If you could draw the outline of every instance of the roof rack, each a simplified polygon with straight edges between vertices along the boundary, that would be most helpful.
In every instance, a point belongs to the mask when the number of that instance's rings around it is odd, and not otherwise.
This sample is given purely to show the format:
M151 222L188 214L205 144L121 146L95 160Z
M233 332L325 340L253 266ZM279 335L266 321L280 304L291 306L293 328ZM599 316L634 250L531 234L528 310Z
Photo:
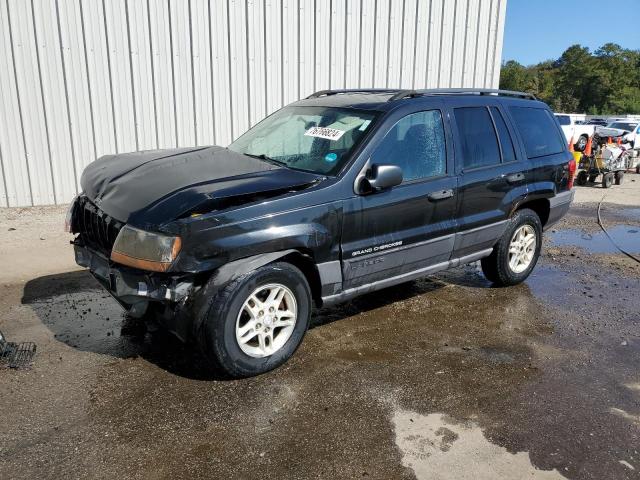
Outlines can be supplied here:
M409 98L422 95L483 95L506 96L525 99L536 100L538 99L531 93L514 91L509 90L491 89L461 88L440 88L437 89L403 90L392 96L388 101L393 101L405 98Z
M365 88L363 89L340 89L322 90L315 92L307 97L307 99L317 98L323 96L328 96L337 94L358 93L391 93L402 92L402 90L385 88L381 89L369 88Z
M406 89L384 89L366 88L364 89L345 89L323 90L317 91L306 98L309 99L339 94L358 93L390 93L394 94L386 101L390 102L402 99L426 95L483 95L504 96L534 100L538 99L531 93L497 89L463 88L449 88L427 89L410 90Z

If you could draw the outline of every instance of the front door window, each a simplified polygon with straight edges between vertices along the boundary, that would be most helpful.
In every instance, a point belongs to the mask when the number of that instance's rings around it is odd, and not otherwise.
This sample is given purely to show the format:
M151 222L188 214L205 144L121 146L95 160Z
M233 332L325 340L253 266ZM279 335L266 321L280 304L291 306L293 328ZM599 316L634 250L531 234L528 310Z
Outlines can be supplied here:
M437 109L410 114L398 121L387 134L375 150L371 157L372 164L390 164L399 166L403 172L403 178L405 182L415 180L441 176L446 173L446 152L444 131L441 112Z

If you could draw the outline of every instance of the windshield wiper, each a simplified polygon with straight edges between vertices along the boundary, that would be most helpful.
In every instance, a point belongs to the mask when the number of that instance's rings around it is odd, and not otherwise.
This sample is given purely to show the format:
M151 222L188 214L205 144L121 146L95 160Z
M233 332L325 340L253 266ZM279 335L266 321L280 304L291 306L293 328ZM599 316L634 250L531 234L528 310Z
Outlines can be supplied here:
M250 157L259 159L275 164L275 165L288 167L288 164L282 161L271 158L264 154L255 154L243 153L246 155Z

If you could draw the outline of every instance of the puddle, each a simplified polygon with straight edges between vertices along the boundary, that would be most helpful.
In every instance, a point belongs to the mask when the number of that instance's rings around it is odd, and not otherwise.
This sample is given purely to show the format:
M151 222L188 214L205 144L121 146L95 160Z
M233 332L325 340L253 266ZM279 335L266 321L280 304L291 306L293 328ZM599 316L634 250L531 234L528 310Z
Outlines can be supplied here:
M581 248L593 253L618 253L618 250L604 232L588 233L581 230L571 229L567 230L561 230L551 233L550 239L555 245L562 246L573 246ZM640 226L620 224L606 229L618 246L623 249L631 253L640 253Z
M535 297L555 306L567 306L567 300L571 295L572 285L575 281L568 273L552 266L542 265L537 265L527 280L525 281L531 292Z
M472 421L460 422L446 415L435 413L428 415L422 415L412 411L400 410L395 412L393 419L395 429L396 443L401 451L403 465L412 469L418 480L425 479L459 480L464 479L482 480L509 479L544 479L555 480L566 478L556 470L544 471L534 467L527 452L511 453L504 448L490 442L485 436L481 428ZM469 463L473 465L471 469Z
M141 354L144 331L140 329L140 323L123 315L123 310L103 289L96 289L90 282L77 292L62 288L65 281L59 282L50 289L45 280L40 280L41 285L35 288L29 283L26 287L22 302L30 307L53 333L56 339L76 349L125 358ZM68 282L75 288L75 275Z
M626 208L628 209L624 209L622 213L626 216L630 217L637 220L640 220L640 208Z

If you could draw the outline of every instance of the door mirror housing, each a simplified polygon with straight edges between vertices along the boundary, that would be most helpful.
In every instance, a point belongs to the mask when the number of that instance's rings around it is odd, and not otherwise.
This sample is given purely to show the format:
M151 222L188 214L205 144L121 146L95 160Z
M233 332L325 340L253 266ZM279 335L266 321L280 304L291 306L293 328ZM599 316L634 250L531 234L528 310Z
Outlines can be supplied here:
M401 184L403 180L403 173L401 167L394 165L373 165L372 172L373 178L369 179L369 183L374 190L380 190L390 188Z
M402 170L399 166L386 164L375 164L371 165L368 161L356 180L356 193L363 195L390 188L401 184L403 180L403 174Z

